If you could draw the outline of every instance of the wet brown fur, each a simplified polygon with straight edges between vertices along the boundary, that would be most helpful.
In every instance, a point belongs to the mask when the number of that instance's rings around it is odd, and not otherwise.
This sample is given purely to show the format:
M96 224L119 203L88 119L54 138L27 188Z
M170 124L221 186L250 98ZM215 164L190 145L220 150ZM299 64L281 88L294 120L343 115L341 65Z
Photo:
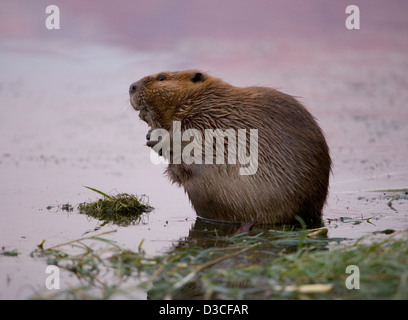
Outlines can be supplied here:
M276 90L264 87L235 87L219 79L196 70L174 72L164 72L146 77L135 83L131 93L131 105L140 112L140 118L148 123L152 129L161 128L168 130L171 135L173 121L181 121L182 130L193 128L201 130L210 129L258 129L259 144L258 169L255 175L238 175L238 165L196 164L169 164L166 171L171 181L183 186L197 214L205 219L240 222L255 221L266 224L291 224L296 222L295 216L299 216L307 223L321 222L322 210L327 198L331 161L328 147L322 132L312 115L293 97Z

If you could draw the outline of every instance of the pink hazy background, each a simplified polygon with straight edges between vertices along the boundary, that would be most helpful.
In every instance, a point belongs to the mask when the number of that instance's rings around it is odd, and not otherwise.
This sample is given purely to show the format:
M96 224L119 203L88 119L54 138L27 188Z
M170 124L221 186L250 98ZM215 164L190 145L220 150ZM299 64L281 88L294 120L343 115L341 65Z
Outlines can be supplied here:
M138 50L167 49L172 48L185 38L196 38L227 39L231 41L244 41L250 39L266 37L280 41L286 38L297 41L317 40L325 44L340 45L345 41L354 45L373 47L388 45L396 49L404 50L407 43L400 36L407 33L408 25L408 3L403 0L382 1L378 0L333 1L319 0L308 1L298 0L284 1L259 0L255 1L239 0L207 1L202 0L194 1L182 0L168 1L164 0L142 1L123 0L119 1L102 0L96 1L7 1L1 0L0 28L2 37L37 38L50 38L50 33L44 28L45 6L52 4L58 5L61 11L61 28L56 36L77 41L92 42L99 41L124 46ZM358 5L361 13L361 29L352 33L343 26L346 17L345 8L351 4Z

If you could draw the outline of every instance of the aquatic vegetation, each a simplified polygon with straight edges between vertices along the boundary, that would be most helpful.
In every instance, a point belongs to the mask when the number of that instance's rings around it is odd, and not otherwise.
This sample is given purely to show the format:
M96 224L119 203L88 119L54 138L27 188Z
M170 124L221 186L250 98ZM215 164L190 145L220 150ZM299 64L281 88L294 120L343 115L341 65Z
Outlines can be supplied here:
M80 213L85 214L96 219L106 222L111 222L118 225L124 226L141 222L144 214L152 211L154 209L148 203L146 196L139 196L126 193L120 193L116 195L109 195L97 189L85 187L103 196L103 198L96 201L85 202L78 205L78 209Z
M68 272L75 274L81 283L79 287L63 289L51 296L38 295L33 298L46 298L107 299L117 297L129 297L146 292L148 297L152 299L350 299L408 299L408 244L406 232L383 233L362 238L350 245L343 244L343 239L329 239L325 233L325 228L310 230L294 230L286 231L272 230L221 237L225 246L204 248L194 245L183 245L175 247L166 254L150 257L144 252L141 241L138 251L134 252L118 246L114 241L102 238L102 234L83 238L46 249L39 247L31 255L45 258L47 263L56 265ZM345 271L350 266L356 266L359 270L359 289L347 287L346 282L351 275ZM103 247L93 248L88 242L98 242ZM78 251L70 254L71 250Z

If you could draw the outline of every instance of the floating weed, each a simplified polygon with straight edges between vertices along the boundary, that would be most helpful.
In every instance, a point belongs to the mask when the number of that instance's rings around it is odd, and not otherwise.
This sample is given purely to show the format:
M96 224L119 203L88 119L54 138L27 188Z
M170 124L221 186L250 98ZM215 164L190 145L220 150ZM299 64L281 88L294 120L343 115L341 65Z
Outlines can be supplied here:
M120 193L116 195L109 195L99 190L89 187L85 187L103 196L103 198L93 202L83 203L79 204L78 209L80 213L85 214L96 219L106 222L110 222L121 226L125 226L141 222L144 214L152 211L154 209L148 203L146 195L138 196L126 193Z
M387 204L391 209L397 212L397 211L392 205L392 203L395 199L396 200L401 196L398 194L394 196Z
M407 194L408 196L408 187L402 187L398 188L385 188L375 189L363 190L363 192L379 192L383 193L384 196L381 198L392 198L387 202L387 206L394 211L398 213L397 209L393 207L393 203L395 200L402 199L406 200L408 199ZM364 197L359 197L359 199L364 199Z
M61 205L61 210L64 211L68 212L72 212L74 209L72 205L68 203Z
M19 255L19 253L17 249L11 250L5 250L4 246L2 249L2 251L0 251L0 255L5 256L15 257Z
M408 187L401 187L399 188L383 188L373 189L363 190L363 192L405 192L403 193L408 194Z

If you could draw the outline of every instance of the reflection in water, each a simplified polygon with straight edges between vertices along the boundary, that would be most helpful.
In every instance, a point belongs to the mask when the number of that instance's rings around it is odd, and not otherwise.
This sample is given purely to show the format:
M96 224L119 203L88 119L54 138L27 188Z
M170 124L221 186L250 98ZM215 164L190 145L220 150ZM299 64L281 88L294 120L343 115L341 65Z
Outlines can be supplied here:
M244 224L237 222L238 223L223 222L205 219L198 217L189 232L189 236L184 239L179 241L177 247L187 247L198 246L203 248L216 247L223 247L229 242L225 239L240 233L248 234L252 235L272 230L289 231L301 230L303 226L299 223L298 225L263 225L255 224L254 226L250 225L250 233L247 229ZM310 229L322 227L323 223L315 223L315 224L306 226Z
M241 290L247 295L255 297L261 296L250 277L252 269L256 271L255 277L259 276L259 270L266 267L272 261L285 255L298 252L300 253L307 248L309 250L327 250L328 243L332 240L338 241L343 239L328 239L327 232L323 232L313 238L306 238L312 232L301 227L287 226L276 227L257 225L250 232L238 234L241 224L218 223L197 218L187 237L180 240L167 254L170 260L166 262L170 267L154 280L150 289L147 294L147 299L217 299L220 291ZM237 269L244 272L238 272L239 276L233 276ZM226 275L231 271L231 276ZM328 230L321 228L317 230ZM215 282L217 287L213 287Z

